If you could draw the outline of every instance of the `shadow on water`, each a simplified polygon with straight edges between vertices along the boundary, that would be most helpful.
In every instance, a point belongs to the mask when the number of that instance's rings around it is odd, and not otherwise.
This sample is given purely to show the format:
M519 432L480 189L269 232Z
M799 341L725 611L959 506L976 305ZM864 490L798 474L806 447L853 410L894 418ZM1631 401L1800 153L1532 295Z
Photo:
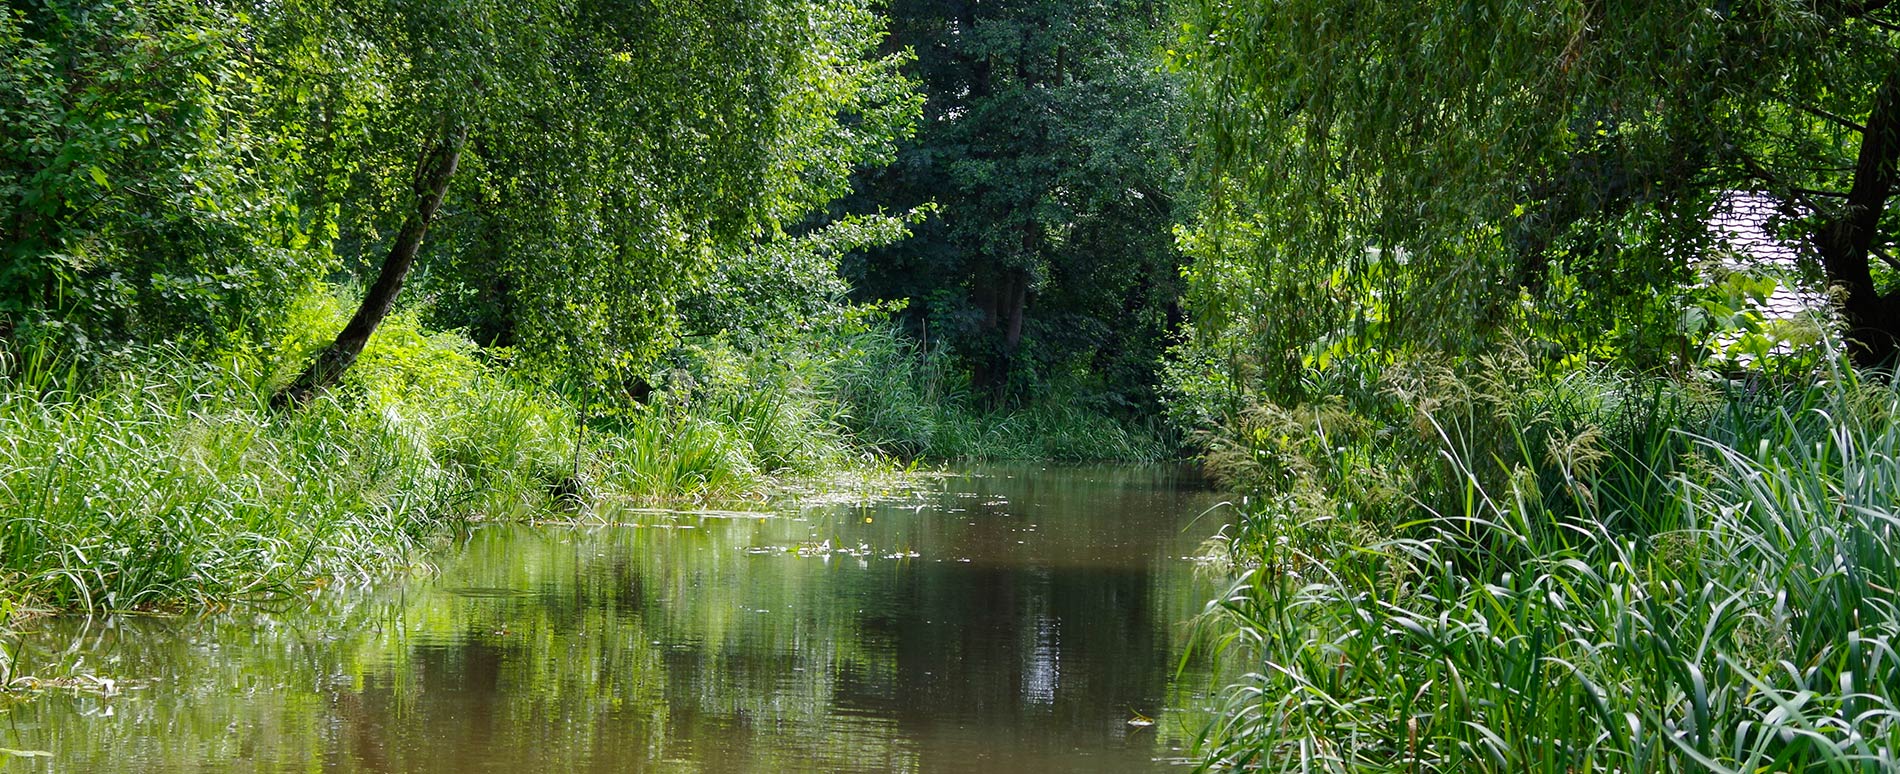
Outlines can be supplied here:
M441 556L439 574L373 592L333 593L299 613L46 622L16 643L24 667L55 662L121 678L119 694L55 691L0 714L0 747L50 751L52 758L0 761L8 771L708 771L1089 771L1153 771L1180 754L1182 724L1139 725L1127 721L1166 714L1182 623L1210 594L1185 558L1219 524L1193 520L1216 498L1172 469L995 467L934 481L904 499L786 510L771 519L626 513L626 525L589 527L483 526Z

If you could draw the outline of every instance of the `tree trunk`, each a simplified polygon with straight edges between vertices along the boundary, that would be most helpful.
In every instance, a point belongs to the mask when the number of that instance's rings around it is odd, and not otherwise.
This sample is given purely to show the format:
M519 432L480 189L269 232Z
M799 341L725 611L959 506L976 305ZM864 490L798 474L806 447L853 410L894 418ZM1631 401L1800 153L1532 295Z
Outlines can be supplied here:
M1896 60L1877 92L1863 132L1853 183L1842 210L1822 225L1817 236L1817 246L1828 281L1846 290L1843 306L1853 359L1862 366L1881 365L1892 359L1900 342L1900 297L1880 295L1872 277L1870 261L1881 218L1900 169L1900 60Z
M1023 333L1029 278L1023 270L1016 270L1011 273L1007 286L1004 308L1007 313L1007 323L1005 329L1005 347L1006 357L1012 357L1020 343Z
M291 385L273 397L273 406L301 405L336 383L360 355L370 337L391 310L429 228L439 209L457 166L467 135L467 127L456 127L433 140L419 161L413 185L415 208L405 219L385 259L375 282L369 288L358 310L329 347L322 352Z
M976 299L983 316L981 328L986 334L981 338L985 343L984 351L972 364L972 382L975 387L990 392L994 401L999 401L1005 394L1014 356L1023 337L1030 278L1025 270L1010 268L994 274Z

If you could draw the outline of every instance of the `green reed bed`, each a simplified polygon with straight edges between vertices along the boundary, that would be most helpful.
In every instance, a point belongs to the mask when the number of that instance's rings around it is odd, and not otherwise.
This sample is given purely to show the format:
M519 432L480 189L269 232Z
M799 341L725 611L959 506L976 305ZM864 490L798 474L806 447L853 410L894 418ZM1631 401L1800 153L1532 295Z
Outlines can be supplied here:
M1841 371L1814 386L1730 394L1708 410L1663 412L1667 434L1638 420L1583 445L1520 443L1484 450L1462 443L1456 424L1428 416L1453 486L1436 498L1416 498L1410 521L1345 527L1334 514L1258 513L1246 520L1253 565L1209 611L1206 641L1243 666L1203 744L1210 767L1302 771L1486 772L1561 771L1900 771L1900 658L1891 645L1900 628L1900 425L1900 393ZM1656 406L1640 382L1595 384L1623 394L1593 396L1620 406ZM1570 414L1607 426L1632 411ZM1530 434L1531 413L1508 423Z
M62 369L37 360L0 356L0 624L22 612L204 606L289 593L317 584L366 580L424 560L426 543L466 519L534 518L555 509L617 504L696 504L753 501L779 481L884 465L890 456L1097 457L1156 458L1164 447L1083 408L1054 408L981 416L966 410L945 363L924 358L888 328L812 334L745 348L714 339L684 346L660 369L648 400L602 400L599 384L576 397L522 379L457 333L428 331L413 312L398 314L382 327L342 386L294 410L272 409L269 397L320 338L346 310L319 293L301 302L274 358L247 351L224 353L212 365L168 351L133 352L116 364Z
M280 377L259 358L231 355L223 365L205 365L163 352L145 353L128 364L82 371L23 366L0 377L0 621L36 610L112 610L212 605L289 593L315 584L364 581L424 560L426 543L453 522L473 518L522 518L562 505L563 495L632 501L738 498L760 485L729 430L682 412L634 411L615 424L615 433L581 433L573 403L480 362L465 338L423 331L407 316L381 332L347 385L293 411L271 409L268 396Z
M7 596L30 607L126 609L178 603L199 604L283 591L321 580L367 577L413 559L418 542L479 501L491 506L530 494L535 459L558 439L520 422L519 415L480 413L480 406L463 404L429 417L397 407L328 397L290 415L274 414L256 394L217 380L126 376L109 386L79 395L14 388L0 393L0 532L0 565Z
M460 392L425 402L384 401L357 392L327 396L294 412L274 412L258 394L210 380L122 376L116 385L80 394L0 391L0 547L0 595L19 608L125 609L182 604L201 605L286 592L314 583L368 579L422 558L421 547L451 522L470 518L527 517L559 505L560 497L645 503L737 499L764 484L733 430L709 419L661 410L641 412L590 433L576 433L573 410L552 396L485 375ZM582 441L577 488L574 441Z

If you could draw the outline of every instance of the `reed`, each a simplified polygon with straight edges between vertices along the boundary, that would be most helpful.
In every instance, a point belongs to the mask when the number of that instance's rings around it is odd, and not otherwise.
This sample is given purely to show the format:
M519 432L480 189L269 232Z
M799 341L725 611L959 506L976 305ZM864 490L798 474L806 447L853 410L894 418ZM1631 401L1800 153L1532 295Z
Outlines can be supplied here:
M1892 771L1900 767L1900 661L1891 645L1900 623L1900 562L1895 543L1900 491L1900 393L1839 367L1811 384L1727 394L1711 411L1681 411L1636 379L1585 401L1617 406L1622 428L1599 431L1587 456L1565 459L1525 441L1550 414L1520 413L1503 424L1517 441L1488 449L1464 444L1456 427L1428 417L1451 486L1437 504L1415 499L1412 519L1355 530L1341 528L1336 515L1253 513L1244 523L1252 564L1208 610L1200 641L1240 667L1202 744L1209 768L1254 767L1279 771L1505 772L1540 771Z
M333 294L317 293L298 301L287 331L269 352L232 351L208 363L163 350L131 352L120 362L78 368L40 351L19 358L0 350L0 623L31 611L200 607L291 594L315 585L364 581L425 561L427 545L459 520L539 517L554 509L607 503L712 504L754 501L784 480L887 465L891 457L1103 458L1156 459L1162 445L1084 408L1050 406L1005 415L971 412L946 361L922 353L889 327L810 332L742 347L715 340L684 346L647 403L585 401L515 377L458 333L427 330L416 313L399 313L386 322L340 388L293 412L273 411L268 397L348 311Z

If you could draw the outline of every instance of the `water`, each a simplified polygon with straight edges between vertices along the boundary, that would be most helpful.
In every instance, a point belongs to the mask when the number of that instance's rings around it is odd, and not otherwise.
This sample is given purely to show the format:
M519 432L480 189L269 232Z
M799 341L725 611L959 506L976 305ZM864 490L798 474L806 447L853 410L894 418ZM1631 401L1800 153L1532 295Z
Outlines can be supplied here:
M42 621L12 644L22 667L42 675L95 673L115 683L50 691L31 701L0 704L0 747L51 752L51 758L0 758L5 771L114 772L226 771L583 772L977 771L1054 773L1169 770L1202 720L1169 704L1194 704L1196 679L1174 686L1182 625L1211 594L1186 558L1218 525L1214 516L1195 519L1215 498L1166 468L986 469L919 485L922 491L890 500L787 509L775 516L620 514L620 526L481 526L442 551L437 572L370 591L329 592L284 612L230 612L211 616Z

